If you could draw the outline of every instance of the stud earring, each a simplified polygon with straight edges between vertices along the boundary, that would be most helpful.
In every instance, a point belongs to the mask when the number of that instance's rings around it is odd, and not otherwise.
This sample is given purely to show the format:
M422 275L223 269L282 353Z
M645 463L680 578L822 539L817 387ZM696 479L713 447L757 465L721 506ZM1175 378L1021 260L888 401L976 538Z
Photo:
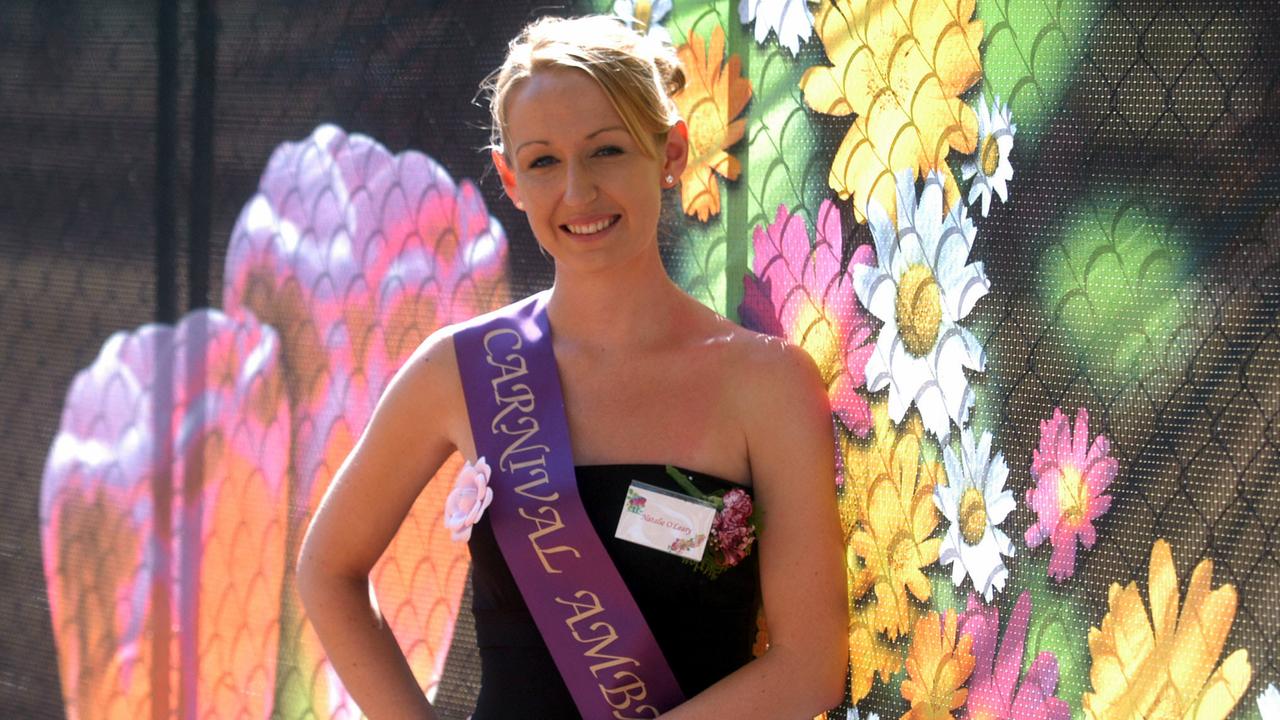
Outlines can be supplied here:
M666 183L669 185L673 185L674 183L674 178L672 175L668 174L665 179Z
M517 200L515 203L515 207L520 210L524 210L524 206L522 202L522 201Z

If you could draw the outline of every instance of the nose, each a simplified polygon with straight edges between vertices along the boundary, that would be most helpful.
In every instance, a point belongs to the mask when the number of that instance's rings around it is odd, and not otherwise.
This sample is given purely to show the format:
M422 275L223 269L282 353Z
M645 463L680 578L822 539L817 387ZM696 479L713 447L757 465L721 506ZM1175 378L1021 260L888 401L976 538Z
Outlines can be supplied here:
M564 195L563 199L566 204L572 206L585 205L595 200L597 193L596 183L592 173L583 163L571 161L567 164Z

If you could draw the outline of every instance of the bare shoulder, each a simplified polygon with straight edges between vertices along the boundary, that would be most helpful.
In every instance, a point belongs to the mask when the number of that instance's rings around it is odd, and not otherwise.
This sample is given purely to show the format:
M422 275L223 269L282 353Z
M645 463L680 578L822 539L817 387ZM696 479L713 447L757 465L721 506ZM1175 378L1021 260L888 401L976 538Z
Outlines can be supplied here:
M432 333L418 345L400 369L392 386L402 385L415 390L424 390L438 393L457 383L459 378L453 336L456 331L456 326L447 326Z
M398 420L447 438L451 445L465 452L470 450L470 435L453 339L459 326L453 325L439 329L422 341L401 367L385 391L382 403Z
M831 410L826 387L816 363L804 349L785 340L733 326L725 338L724 367L734 413L742 429L754 485L764 498L772 494L771 489L778 483L789 486L796 470L809 477L826 477L834 473L834 455ZM830 486L818 481L817 486Z
M731 328L727 334L726 368L739 397L747 404L743 411L759 411L782 406L794 407L798 404L827 407L826 389L817 365L804 349L783 339L751 331L725 321Z

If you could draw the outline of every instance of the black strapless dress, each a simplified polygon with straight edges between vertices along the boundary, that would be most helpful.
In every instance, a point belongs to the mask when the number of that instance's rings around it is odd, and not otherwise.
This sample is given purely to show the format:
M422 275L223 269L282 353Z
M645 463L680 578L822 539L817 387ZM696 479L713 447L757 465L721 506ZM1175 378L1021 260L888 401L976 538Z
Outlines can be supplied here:
M676 556L614 538L628 486L634 480L679 492L679 487L659 465L605 465L576 467L578 486L587 515L650 627L686 697L692 697L751 660L759 601L759 575L756 551L712 581ZM469 544L472 561L473 606L477 644L481 661L481 685L473 720L496 720L516 717L546 720L581 718L502 556L486 514L474 527ZM685 471L702 492L742 487L717 478Z

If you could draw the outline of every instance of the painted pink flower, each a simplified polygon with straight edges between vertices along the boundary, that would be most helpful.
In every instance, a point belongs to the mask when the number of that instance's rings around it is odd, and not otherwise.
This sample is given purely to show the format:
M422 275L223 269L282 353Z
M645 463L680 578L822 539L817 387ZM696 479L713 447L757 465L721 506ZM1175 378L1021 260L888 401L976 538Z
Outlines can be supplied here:
M1097 541L1094 521L1109 509L1112 497L1104 493L1117 474L1119 462L1109 454L1109 440L1101 435L1090 441L1087 410L1080 407L1074 426L1060 408L1055 408L1052 419L1041 422L1040 446L1033 454L1031 473L1036 485L1028 489L1026 503L1037 513L1037 521L1026 531L1025 540L1030 549L1049 539L1053 547L1048 574L1059 582L1074 575L1077 539L1087 550Z
M804 348L815 360L826 383L833 409L841 424L862 438L871 430L871 414L866 399L856 391L866 386L865 366L874 346L872 321L855 297L851 269L858 264L875 265L874 253L869 245L858 246L846 270L840 270L844 237L837 205L823 200L818 212L817 233L812 246L806 221L780 205L774 222L766 227L756 227L753 237L754 251L753 274L744 278L744 298L738 314L744 325L758 331L782 337Z
M324 124L302 141L281 144L272 154L254 197L241 209L227 253L223 301L229 315L255 315L279 331L293 425L290 538L297 538L365 425L395 371L430 332L502 305L509 301L505 267L507 244L502 228L487 210L478 189L469 180L455 181L440 164L416 151L393 154L374 139ZM439 678L457 617L468 566L466 548L450 541L442 521L446 496L463 460L455 455L421 494L370 577L380 606L425 691L431 693ZM299 669L285 678L277 694L291 701L290 713L332 717L357 714L355 707L329 668L292 589L284 593L280 616L297 620L282 628L284 657Z
M286 567L287 466L290 450L290 410L284 397L278 335L250 317L237 320L207 308L187 315L177 326L153 325L111 335L92 364L77 375L67 395L60 424L43 471L40 512L44 569L67 716L82 719L155 716L268 718L272 714L280 627L278 615L268 611L278 603Z
M1069 704L1055 695L1059 676L1057 658L1050 652L1040 652L1020 680L1026 635L1032 608L1031 594L1023 591L1015 604L997 652L997 637L999 633L999 613L996 607L982 604L976 596L969 596L967 609L961 620L960 632L973 638L972 651L977 664L969 681L969 693L961 717L976 720L1068 720L1071 715Z
M446 499L444 515L444 526L450 530L452 539L456 542L464 542L470 539L472 526L479 520L493 499L493 491L489 485L490 468L485 461L484 457L480 457L474 465L467 461L456 477L454 486Z

